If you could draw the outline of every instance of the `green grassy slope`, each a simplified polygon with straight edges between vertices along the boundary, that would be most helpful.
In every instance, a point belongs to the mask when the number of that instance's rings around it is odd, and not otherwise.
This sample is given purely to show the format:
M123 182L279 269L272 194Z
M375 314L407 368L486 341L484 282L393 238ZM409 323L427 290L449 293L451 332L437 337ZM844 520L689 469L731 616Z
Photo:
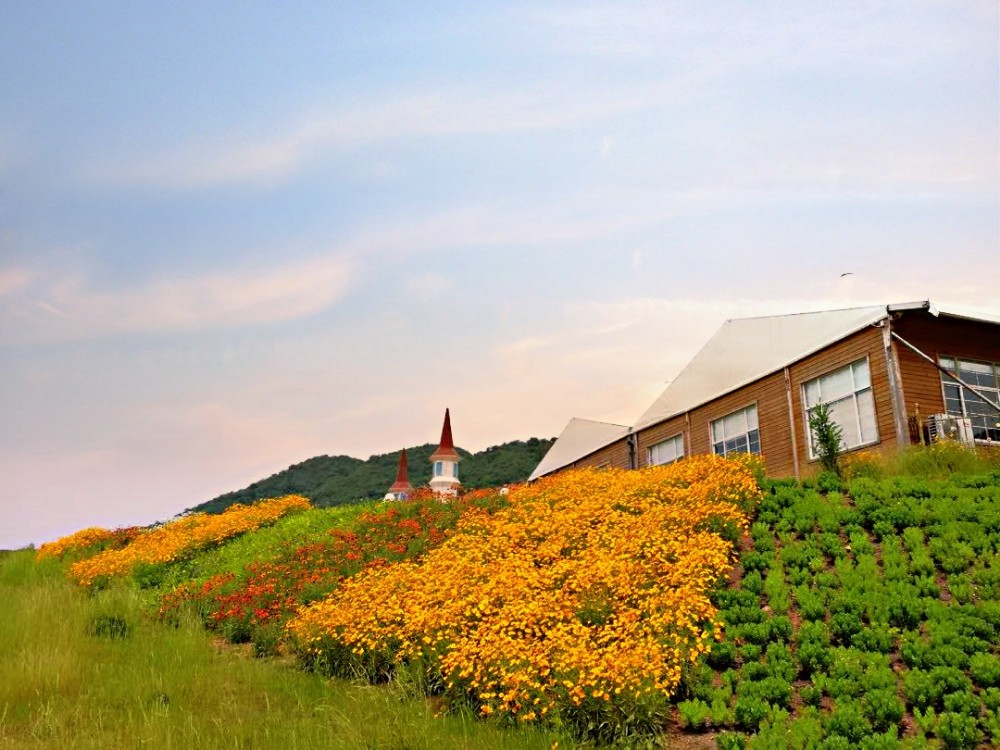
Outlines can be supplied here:
M250 658L239 650L213 643L196 622L184 620L175 627L160 624L144 615L143 603L136 588L115 588L90 595L66 582L60 565L51 561L38 564L27 551L2 556L0 565L0 747L101 749L124 747L281 750L328 748L354 750L361 748L476 748L547 749L562 737L539 730L507 731L459 714L435 718L435 704L391 689L364 687L301 672L286 663Z
M713 594L726 634L702 663L687 672L671 713L662 717L660 736L635 740L669 747L870 749L939 747L968 748L1000 746L1000 471L929 480L910 475L841 483L829 476L800 485L783 480L770 483L747 536L742 540L737 569ZM557 739L564 748L573 743L555 734L504 730L461 714L434 719L436 703L408 695L402 687L362 687L300 673L284 660L251 659L216 643L185 613L176 627L161 624L150 615L161 595L179 584L273 559L291 548L329 535L329 529L354 527L361 505L304 512L157 571L89 595L64 581L64 568L53 561L34 562L27 551L0 555L0 747L97 747L144 744L156 747L548 747Z

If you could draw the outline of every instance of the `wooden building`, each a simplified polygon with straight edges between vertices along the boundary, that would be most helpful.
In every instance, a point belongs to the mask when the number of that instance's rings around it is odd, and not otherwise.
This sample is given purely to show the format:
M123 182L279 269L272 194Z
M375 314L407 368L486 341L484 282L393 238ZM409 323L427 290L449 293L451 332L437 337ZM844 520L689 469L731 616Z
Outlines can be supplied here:
M763 455L769 475L803 477L819 470L808 424L809 412L820 403L829 405L832 417L842 429L844 451L868 449L891 450L911 443L946 423L961 428L958 436L974 444L1000 445L1000 317L922 302L727 321L631 428L573 418L532 474L533 479L576 466L614 466L630 468L666 463L694 454L748 452ZM951 415L955 420L940 419L938 415Z

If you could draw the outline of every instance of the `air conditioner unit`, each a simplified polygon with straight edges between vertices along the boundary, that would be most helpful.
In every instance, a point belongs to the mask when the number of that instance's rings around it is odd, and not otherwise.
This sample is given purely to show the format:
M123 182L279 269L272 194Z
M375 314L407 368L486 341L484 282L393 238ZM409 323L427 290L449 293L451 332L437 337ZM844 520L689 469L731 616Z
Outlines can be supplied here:
M974 436L970 419L946 414L936 414L928 417L928 434L932 443L942 439L953 440L962 444L974 445Z

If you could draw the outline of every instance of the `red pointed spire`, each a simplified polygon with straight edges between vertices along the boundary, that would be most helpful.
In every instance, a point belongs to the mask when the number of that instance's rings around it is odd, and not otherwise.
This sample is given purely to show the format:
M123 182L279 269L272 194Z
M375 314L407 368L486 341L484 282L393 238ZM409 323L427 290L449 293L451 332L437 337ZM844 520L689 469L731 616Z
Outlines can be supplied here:
M399 462L397 474L395 483L389 489L390 492L405 492L412 491L413 488L408 479L408 461L405 447L401 452Z
M430 460L435 461L441 459L459 460L459 456L454 447L450 418L450 411L446 408L440 444L436 451L431 455Z

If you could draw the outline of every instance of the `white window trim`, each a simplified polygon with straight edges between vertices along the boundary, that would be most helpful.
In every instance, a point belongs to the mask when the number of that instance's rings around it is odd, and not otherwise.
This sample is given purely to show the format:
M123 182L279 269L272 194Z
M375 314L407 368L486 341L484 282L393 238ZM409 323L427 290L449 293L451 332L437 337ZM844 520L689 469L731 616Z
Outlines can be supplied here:
M760 410L758 401L755 400L742 407L731 410L716 418L708 420L708 427L709 453L712 455L721 455L725 458L727 454L716 454L714 448L715 442L712 427L713 423L720 421L736 413L746 411L752 407L755 408L757 415L757 423L758 440L760 451L756 454L750 453L750 455L763 455L763 442L760 433ZM746 434L749 448L749 430Z
M857 450L880 443L877 408L874 397L874 383L872 379L872 372L869 355L827 371L807 380L801 382L800 387L801 404L803 411L803 423L809 458L811 461L819 460L819 454L815 452L815 448L813 438L809 424L809 408L807 404L806 385L821 378L843 369L852 368L855 364L864 361L868 369L869 384L867 388L855 389L850 396L854 404L854 414L858 435L861 435L860 414L857 402L857 397L859 393L867 390L872 392L872 406L874 421L874 439L852 446L848 446L842 440L841 450L847 452ZM831 402L821 400L819 403L826 404Z
M647 466L651 466L668 465L685 458L684 432L679 432L646 448L646 456ZM677 455L670 461L659 463L652 462L652 455L653 449L661 445L679 440L680 449Z
M991 361L972 358L961 357L949 354L939 354L937 358L938 365L944 367L940 360L945 359L951 360L955 365L955 373L960 375L958 363L962 361L979 364L987 364L993 367L996 372L1000 372L1000 363ZM966 389L953 381L950 381L959 391L963 415L951 415L969 419L966 403ZM938 370L942 399L945 414L951 414L948 410L946 386L946 376ZM974 438L975 443L986 445L996 443L987 436L987 438ZM997 397L1000 398L1000 392Z

